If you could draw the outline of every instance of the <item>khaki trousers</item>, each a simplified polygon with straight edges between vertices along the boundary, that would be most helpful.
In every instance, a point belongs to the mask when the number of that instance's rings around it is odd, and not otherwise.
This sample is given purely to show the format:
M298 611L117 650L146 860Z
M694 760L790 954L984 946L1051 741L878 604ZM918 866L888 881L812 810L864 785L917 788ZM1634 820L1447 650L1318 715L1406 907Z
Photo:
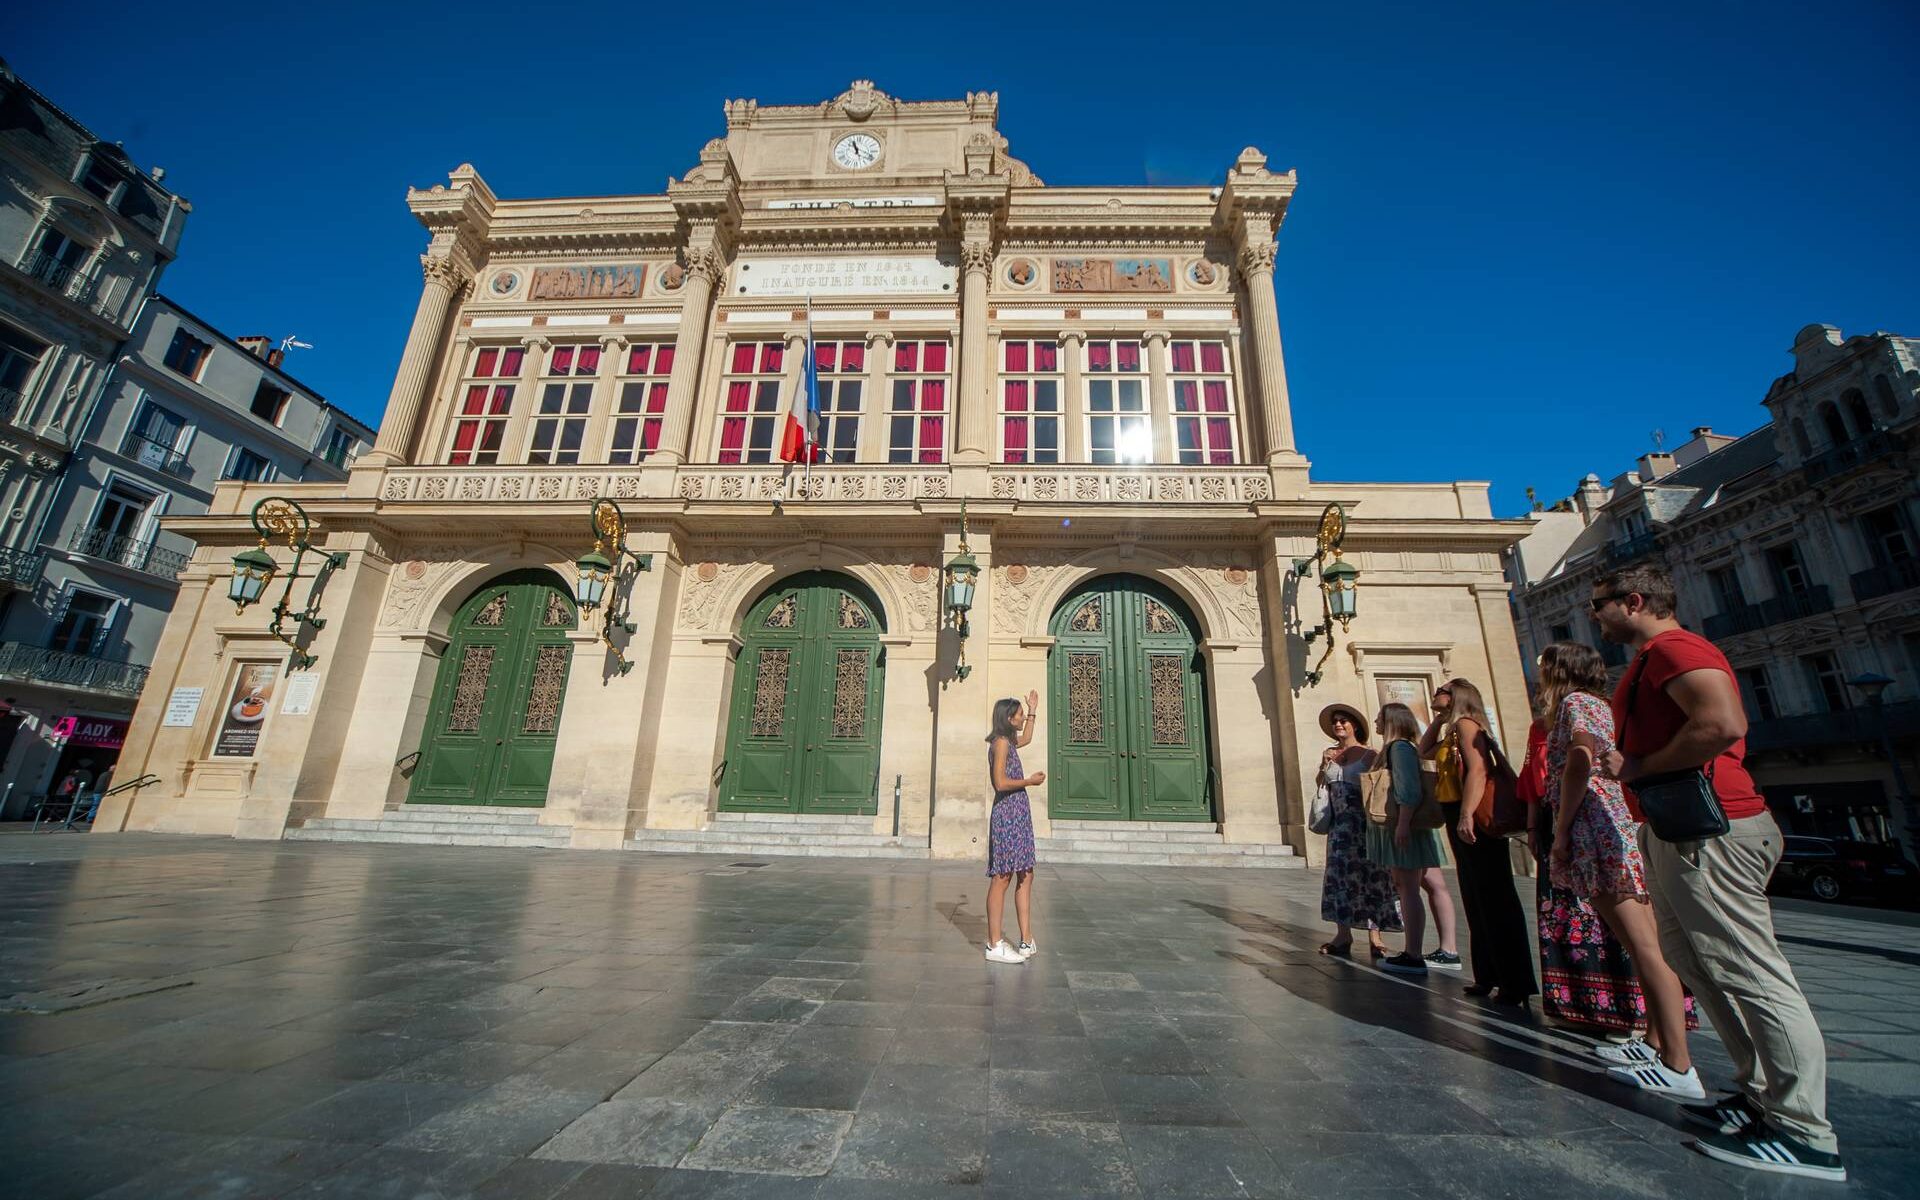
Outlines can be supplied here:
M1765 886L1783 850L1782 834L1769 814L1734 820L1727 835L1699 843L1666 843L1642 826L1639 836L1663 954L1703 1008L1736 1066L1735 1090L1745 1093L1774 1125L1822 1152L1837 1153L1837 1142L1826 1116L1826 1056L1822 1034L1775 937Z

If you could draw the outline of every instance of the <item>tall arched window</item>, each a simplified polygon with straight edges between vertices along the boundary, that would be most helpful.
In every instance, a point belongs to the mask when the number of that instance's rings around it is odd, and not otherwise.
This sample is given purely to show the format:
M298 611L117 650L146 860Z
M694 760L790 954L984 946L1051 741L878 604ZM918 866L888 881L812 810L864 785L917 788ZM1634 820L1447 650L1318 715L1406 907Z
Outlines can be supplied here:
M1883 418L1891 422L1898 417L1899 405L1891 384L1885 375L1878 375L1873 378L1872 384Z
M1850 440L1849 433L1838 409L1832 401L1825 401L1818 407L1818 414L1831 445L1836 447L1843 445Z
M1858 388L1852 388L1843 393L1842 400L1855 437L1863 437L1872 431L1874 424L1863 393Z

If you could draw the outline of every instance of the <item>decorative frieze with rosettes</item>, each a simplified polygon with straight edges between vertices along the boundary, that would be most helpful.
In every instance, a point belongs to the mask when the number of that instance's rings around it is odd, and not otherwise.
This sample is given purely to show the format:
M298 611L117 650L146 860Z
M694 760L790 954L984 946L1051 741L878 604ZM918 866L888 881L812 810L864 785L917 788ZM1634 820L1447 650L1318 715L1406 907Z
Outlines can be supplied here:
M993 499L1049 503L1256 503L1273 499L1271 476L1264 468L1084 468L1065 467L1033 469L993 469L990 486Z

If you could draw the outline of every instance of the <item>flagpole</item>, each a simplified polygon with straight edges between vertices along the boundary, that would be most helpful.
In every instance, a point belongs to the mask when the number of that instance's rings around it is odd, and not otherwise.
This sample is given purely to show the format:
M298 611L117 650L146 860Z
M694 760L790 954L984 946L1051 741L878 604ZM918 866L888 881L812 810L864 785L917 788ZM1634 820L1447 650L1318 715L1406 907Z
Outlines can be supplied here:
M803 447L803 495L810 497L810 465L814 452L815 424L817 420L816 402L817 398L809 384L814 378L814 357L815 353L811 323L811 291L806 294L806 318L805 359L802 366L802 387L810 389L806 398L808 418L806 433L807 439Z

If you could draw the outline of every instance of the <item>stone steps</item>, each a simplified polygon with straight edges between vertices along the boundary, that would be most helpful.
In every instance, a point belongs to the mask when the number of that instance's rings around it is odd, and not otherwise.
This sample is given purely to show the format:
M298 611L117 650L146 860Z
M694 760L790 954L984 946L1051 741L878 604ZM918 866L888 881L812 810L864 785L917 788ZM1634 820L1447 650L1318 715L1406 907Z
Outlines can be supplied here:
M633 849L652 852L725 855L745 857L772 856L926 859L931 855L924 838L900 838L875 833L873 816L724 812L715 814L708 827L700 830L644 829L636 832L627 845Z
M1148 852L1104 851L1063 851L1042 847L1037 850L1039 864L1119 866L1123 865L1189 868L1262 869L1292 869L1306 867L1305 860L1290 854L1249 854L1236 851L1175 855Z
M1287 844L1228 843L1216 823L1095 821L1053 820L1049 836L1036 838L1036 851L1040 861L1066 864L1249 868L1292 868L1306 865Z
M310 818L290 826L285 833L286 840L427 845L482 846L510 846L539 849L561 849L571 845L571 827L541 824L539 809L454 805L410 805L383 813L379 818Z

